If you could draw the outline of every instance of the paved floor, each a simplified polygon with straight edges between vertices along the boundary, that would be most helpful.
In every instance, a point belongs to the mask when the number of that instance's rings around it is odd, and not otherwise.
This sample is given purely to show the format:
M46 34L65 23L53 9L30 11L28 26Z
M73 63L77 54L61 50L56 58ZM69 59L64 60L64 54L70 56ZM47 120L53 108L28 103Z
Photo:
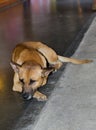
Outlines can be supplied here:
M74 0L70 1L70 0L66 1L60 0L55 1L53 0L44 0L43 3L41 1L37 0L29 0L21 4L4 11L4 10L0 12L0 129L3 130L9 130L13 129L14 125L19 128L23 127L31 123L34 123L43 107L45 104L45 102L38 102L35 100L33 100L29 102L24 101L21 96L18 93L12 92L12 81L13 71L10 66L10 59L12 50L17 43L20 42L30 40L41 41L45 43L54 49L60 54L68 54L69 49L71 45L76 45L77 41L80 40L88 26L87 27L85 26L90 19L92 20L93 17L91 17L93 13L91 10L91 4L90 0L89 0L85 2L81 0L79 4L78 2ZM63 68L50 78L48 83L46 87L47 88L40 91L42 91L48 95L51 93L55 86L56 82L60 76L63 70ZM77 37L80 36L79 38ZM20 121L22 122L17 122Z
M61 77L57 83L55 88L50 98L43 109L38 119L33 128L33 125L30 125L23 129L24 130L72 130L96 130L96 70L95 72L96 64L96 16L92 24L85 35L78 49L74 55L73 57L80 58L86 58L93 59L93 62L89 64L78 65L68 64L66 68Z

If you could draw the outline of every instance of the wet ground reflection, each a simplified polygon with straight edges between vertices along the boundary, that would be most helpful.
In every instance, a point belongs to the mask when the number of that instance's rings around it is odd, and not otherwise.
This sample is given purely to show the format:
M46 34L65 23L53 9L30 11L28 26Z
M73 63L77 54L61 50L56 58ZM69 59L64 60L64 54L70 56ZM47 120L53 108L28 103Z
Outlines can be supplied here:
M21 95L14 92L12 92L12 83L13 71L10 66L10 59L12 50L14 47L18 42L34 40L35 41L41 41L45 43L54 49L60 54L64 54L71 44L73 40L74 40L78 33L89 18L92 13L91 10L91 4L90 0L66 0L68 1L60 0L28 0L30 1L25 1L24 4L21 4L4 11L0 12L0 129L3 130L11 130L11 129L22 115L23 115L26 108L30 102L26 102L22 99ZM45 103L38 103L35 101L31 102L34 103L32 108L33 116L34 114L33 120L35 120L35 115L39 113L44 104ZM49 87L45 92L49 94L51 93ZM53 76L53 80L55 80L51 82L56 82L57 78ZM57 77L59 77L60 76L58 72ZM36 112L36 105L38 110Z

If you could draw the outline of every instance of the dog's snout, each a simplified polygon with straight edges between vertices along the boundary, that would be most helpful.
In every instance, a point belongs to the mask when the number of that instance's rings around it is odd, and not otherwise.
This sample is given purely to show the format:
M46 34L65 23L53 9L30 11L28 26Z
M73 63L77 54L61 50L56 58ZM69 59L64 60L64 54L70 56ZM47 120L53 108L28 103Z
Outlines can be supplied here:
M32 97L33 96L29 93L23 92L22 95L23 98L27 100L30 100Z

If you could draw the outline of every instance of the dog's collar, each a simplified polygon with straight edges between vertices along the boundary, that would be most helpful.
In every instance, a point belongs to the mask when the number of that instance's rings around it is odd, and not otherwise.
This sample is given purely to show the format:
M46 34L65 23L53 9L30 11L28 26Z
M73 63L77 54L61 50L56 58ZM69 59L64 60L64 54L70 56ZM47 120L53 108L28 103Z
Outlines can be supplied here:
M49 63L47 59L43 53L36 49L37 52L43 56L46 62L46 68L50 68L51 65ZM44 68L43 68L40 64L41 68L46 69Z

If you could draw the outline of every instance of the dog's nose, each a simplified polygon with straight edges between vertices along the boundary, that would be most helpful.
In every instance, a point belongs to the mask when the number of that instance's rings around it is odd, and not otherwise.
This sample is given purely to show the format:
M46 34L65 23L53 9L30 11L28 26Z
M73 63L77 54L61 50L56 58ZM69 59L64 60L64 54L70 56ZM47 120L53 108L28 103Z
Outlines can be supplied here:
M31 94L27 93L22 93L22 97L27 100L30 100L32 98Z

